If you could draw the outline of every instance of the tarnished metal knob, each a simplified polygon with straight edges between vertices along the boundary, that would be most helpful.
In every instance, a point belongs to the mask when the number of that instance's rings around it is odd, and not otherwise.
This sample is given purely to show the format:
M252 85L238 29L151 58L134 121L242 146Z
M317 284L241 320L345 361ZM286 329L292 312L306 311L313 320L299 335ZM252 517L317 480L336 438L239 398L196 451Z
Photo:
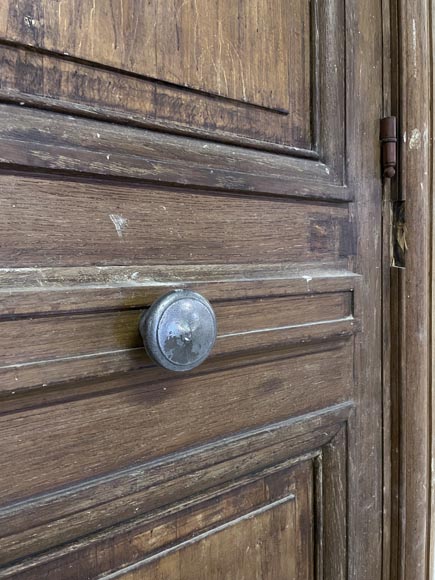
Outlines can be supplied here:
M165 368L174 371L188 371L200 365L207 357L212 349L216 339L217 329L215 314L209 302L198 293L188 290L175 290L161 297L144 312L140 319L139 328L145 348L149 355L156 363Z

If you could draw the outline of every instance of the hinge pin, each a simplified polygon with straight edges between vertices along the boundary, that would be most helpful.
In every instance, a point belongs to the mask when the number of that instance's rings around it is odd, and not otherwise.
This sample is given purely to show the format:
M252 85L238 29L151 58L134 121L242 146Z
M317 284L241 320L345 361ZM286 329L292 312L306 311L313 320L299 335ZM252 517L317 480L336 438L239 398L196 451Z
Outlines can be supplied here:
M383 177L390 179L395 176L397 161L397 128L396 117L391 116L381 119L380 124L380 139L382 146L382 169Z

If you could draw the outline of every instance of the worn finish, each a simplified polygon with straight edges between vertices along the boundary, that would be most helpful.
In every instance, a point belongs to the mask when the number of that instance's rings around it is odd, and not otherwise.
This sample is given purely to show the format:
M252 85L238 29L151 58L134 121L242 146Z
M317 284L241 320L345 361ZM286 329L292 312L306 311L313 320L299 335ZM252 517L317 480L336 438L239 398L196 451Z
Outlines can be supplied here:
M31 580L191 578L281 580L381 580L382 557L381 234L381 188L379 130L382 100L381 1L334 0L153 2L39 2L3 2L0 7L0 202L0 472L9 474L0 480L0 578ZM143 348L138 321L156 300L174 290L200 292L216 313L218 335L212 351L200 367L178 374L156 366Z
M374 32L376 23L382 23L382 7L380 2L353 3L348 12L348 21L351 38L346 62L355 62L348 77L348 114L347 139L350 156L348 168L349 186L358 187L359 193L366 192L352 208L358 225L357 256L353 263L355 269L365 277L364 290L356 304L356 312L361 315L363 331L356 342L356 354L355 361L357 410L349 425L349 475L351 494L349 514L349 544L356 547L351 553L348 576L354 580L362 578L380 578L382 571L382 520L379 516L382 511L382 496L379 492L382 486L382 370L380 353L382 352L381 317L382 206L382 196L377 181L369 176L380 176L379 121L382 115L382 94L372 90L369 97L363 98L369 78L371 87L382 86L382 37ZM356 95L360 95L358 113L351 122L352 110Z

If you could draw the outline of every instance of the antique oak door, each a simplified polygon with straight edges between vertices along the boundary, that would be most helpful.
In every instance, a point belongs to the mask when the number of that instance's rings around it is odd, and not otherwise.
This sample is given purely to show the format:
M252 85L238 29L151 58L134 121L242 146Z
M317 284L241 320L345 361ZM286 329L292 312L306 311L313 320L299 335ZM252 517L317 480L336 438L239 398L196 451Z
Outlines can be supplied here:
M379 580L382 539L381 386L381 185L377 128L382 111L381 2L374 0L5 0L0 3L0 298L0 487L0 578L81 580L99 578L191 580ZM160 298L176 288L193 290L209 301L216 317L218 337L203 363L185 373L160 367L148 356L139 333L139 319Z

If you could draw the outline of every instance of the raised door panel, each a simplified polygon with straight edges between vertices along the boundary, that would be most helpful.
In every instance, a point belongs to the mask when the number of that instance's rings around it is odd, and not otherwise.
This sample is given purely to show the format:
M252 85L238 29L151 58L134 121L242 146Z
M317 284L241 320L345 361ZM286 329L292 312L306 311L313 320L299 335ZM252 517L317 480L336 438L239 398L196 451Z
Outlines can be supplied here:
M119 114L127 120L235 141L263 148L278 147L283 151L318 157L329 149L330 162L337 165L338 150L319 126L319 118L341 141L341 157L343 153L344 84L343 80L344 14L340 0L330 0L327 5L307 0L255 0L248 3L225 0L130 1L74 2L60 0L56 3L23 1L3 4L0 13L0 38L15 46L2 46L3 73L0 88L8 98L37 99L47 105L62 107L72 105L86 113Z

